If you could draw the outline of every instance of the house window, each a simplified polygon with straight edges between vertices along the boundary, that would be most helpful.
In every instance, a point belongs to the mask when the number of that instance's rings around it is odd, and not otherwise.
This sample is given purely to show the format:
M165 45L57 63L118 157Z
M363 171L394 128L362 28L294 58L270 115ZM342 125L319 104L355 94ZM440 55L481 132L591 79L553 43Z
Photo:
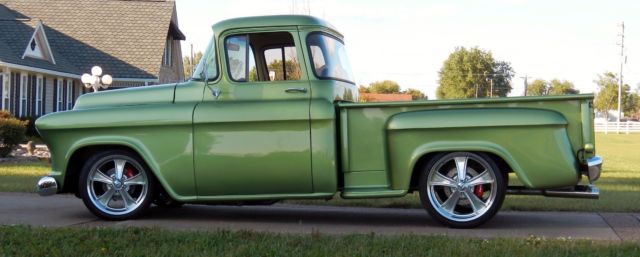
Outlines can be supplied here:
M171 36L168 36L166 40L166 44L164 52L163 62L164 66L172 66L172 52L173 40Z
M3 80L1 80L2 86L2 108L6 110L8 110L10 105L10 91L11 89L9 81L10 76L7 76L7 78L5 80L3 75Z
M58 79L57 82L57 89L56 96L57 94L56 105L56 110L59 111L63 110L63 83L62 79Z
M42 110L43 98L43 78L38 76L36 84L35 99L36 99L35 104L35 114L36 116L40 116L42 115L41 110Z
M21 75L20 91L19 114L20 117L24 117L27 116L27 101L28 97L27 76L25 75Z
M71 80L68 80L67 82L66 99L67 107L66 105L66 110L71 110L73 107L73 92L73 84Z

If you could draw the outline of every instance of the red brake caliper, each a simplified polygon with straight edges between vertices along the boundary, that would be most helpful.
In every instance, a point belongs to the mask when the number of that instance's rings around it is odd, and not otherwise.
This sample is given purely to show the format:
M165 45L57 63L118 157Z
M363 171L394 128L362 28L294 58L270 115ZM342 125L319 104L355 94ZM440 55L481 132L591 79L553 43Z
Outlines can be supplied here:
M482 185L476 185L474 188L474 193L478 198L482 199L484 193L484 189Z
M125 174L127 178L130 178L134 176L134 172L132 168L128 167L126 167L125 170Z

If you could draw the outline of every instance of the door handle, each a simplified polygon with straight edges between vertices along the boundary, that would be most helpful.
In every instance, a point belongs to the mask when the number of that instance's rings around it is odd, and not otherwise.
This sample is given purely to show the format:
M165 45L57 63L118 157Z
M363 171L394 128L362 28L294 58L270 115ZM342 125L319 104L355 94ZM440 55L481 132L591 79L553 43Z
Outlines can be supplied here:
M307 91L307 89L303 87L297 87L293 88L289 88L284 91L287 93L306 93Z

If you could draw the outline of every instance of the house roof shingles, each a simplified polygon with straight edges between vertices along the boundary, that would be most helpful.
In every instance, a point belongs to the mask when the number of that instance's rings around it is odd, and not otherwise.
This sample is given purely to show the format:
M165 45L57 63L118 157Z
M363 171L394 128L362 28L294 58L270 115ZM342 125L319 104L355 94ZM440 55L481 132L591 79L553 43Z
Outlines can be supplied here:
M87 73L95 64L103 67L104 72L110 74L115 78L156 79L159 73L166 39L175 5L173 1L107 0L0 0L0 61L16 64L75 74ZM30 58L21 59L30 38L33 33L38 20L42 21L56 64L42 60Z

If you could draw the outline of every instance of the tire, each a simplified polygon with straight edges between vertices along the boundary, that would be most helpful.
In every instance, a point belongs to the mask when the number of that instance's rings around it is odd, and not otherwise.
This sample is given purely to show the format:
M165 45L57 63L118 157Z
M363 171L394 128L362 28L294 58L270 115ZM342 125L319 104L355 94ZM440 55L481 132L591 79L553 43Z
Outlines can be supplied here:
M151 203L155 194L155 179L149 169L141 159L131 152L120 150L110 150L95 154L86 161L81 171L78 188L79 194L85 205L94 215L107 220L122 220L131 219L137 217L145 211Z
M422 205L431 216L440 223L453 228L473 228L485 223L495 215L503 203L506 192L506 183L504 176L495 163L489 156L481 153L459 152L453 152L439 155L432 159L424 168L420 175L419 188Z

